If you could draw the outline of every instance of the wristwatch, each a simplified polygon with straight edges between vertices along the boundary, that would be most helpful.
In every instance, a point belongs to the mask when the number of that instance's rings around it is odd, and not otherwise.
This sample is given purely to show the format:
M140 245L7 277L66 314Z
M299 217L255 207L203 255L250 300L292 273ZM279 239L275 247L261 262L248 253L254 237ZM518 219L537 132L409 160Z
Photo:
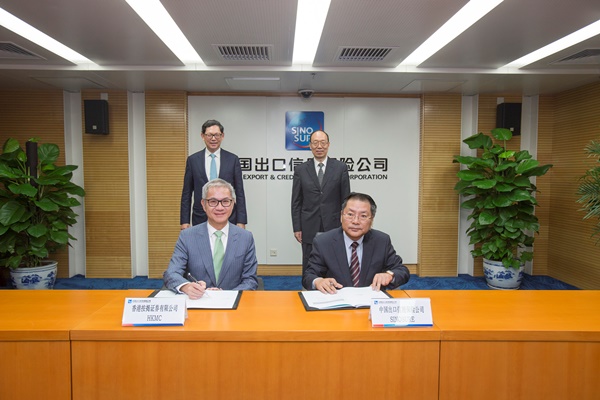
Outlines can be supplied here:
M395 277L394 273L392 271L388 270L386 271L384 271L392 276L392 281L390 282L393 282Z

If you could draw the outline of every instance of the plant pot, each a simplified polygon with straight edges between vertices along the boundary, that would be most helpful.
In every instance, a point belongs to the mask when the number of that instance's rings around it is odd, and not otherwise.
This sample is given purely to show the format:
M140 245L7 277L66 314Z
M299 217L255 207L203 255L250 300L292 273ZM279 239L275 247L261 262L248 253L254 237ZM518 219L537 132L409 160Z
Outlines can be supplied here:
M506 268L501 261L495 261L484 259L483 260L483 268L487 283L490 288L504 290L515 290L519 288L523 278L523 271L524 267L522 266L518 269L510 268Z
M31 268L20 268L12 269L10 273L12 284L16 289L53 289L57 272L57 261L47 261L44 265Z

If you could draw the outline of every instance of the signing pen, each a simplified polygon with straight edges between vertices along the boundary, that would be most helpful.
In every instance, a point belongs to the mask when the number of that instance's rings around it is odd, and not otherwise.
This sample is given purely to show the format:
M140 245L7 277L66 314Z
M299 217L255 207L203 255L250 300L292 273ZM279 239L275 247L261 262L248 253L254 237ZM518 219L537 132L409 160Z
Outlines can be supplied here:
M191 281L192 282L200 284L200 280L199 282L190 272L187 272L186 275L187 279ZM204 295L209 298L208 293L206 293L206 288L205 286L205 291Z

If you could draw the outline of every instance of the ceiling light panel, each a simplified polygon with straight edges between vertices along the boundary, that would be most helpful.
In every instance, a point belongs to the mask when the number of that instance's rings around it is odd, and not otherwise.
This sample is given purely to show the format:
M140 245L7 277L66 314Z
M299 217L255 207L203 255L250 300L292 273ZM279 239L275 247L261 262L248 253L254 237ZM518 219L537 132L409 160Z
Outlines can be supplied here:
M133 9L177 57L184 65L203 64L202 59L193 47L162 4L159 0L125 0Z
M79 65L83 64L96 65L92 61L61 43L8 12L1 8L0 9L0 25L17 34L59 56L75 64Z

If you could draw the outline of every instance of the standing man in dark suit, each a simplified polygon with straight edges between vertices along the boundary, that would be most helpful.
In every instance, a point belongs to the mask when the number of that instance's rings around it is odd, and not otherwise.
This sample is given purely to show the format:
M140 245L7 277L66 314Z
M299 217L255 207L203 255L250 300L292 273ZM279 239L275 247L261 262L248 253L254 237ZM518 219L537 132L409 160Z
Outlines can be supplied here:
M340 226L339 215L342 203L350 192L350 184L348 170L346 164L340 161L327 157L330 142L328 134L323 131L316 131L311 134L310 145L314 158L296 167L293 178L291 209L293 228L295 238L302 246L303 259L302 264L302 272L306 270L309 256L311 252L314 237L319 232L324 232Z
M215 120L208 120L203 125L201 134L206 146L204 150L195 153L187 158L181 201L180 222L182 230L190 227L190 214L193 214L191 219L193 226L207 221L207 216L201 204L201 192L204 185L209 181L216 178L220 178L230 183L236 192L237 200L229 221L244 229L247 222L246 203L241 168L238 156L221 148L221 143L224 137L224 129L220 122ZM193 212L192 211L192 194L194 199Z
M371 285L374 290L387 289L394 289L408 282L410 275L409 271L402 263L401 257L397 255L392 245L389 235L377 230L371 229L377 208L375 203L371 196L360 193L351 193L342 205L341 221L342 227L327 232L315 237L308 267L303 275L303 286L308 289L316 289L324 293L336 293L337 289L347 286L362 287Z
M231 184L221 179L215 179L204 185L201 191L202 195L201 204L207 215L208 221L181 231L168 267L163 276L165 287L179 293L185 293L192 299L201 298L207 290L254 290L258 287L257 273L257 263L254 240L251 232L231 224L228 220L235 204L236 198L235 192Z

